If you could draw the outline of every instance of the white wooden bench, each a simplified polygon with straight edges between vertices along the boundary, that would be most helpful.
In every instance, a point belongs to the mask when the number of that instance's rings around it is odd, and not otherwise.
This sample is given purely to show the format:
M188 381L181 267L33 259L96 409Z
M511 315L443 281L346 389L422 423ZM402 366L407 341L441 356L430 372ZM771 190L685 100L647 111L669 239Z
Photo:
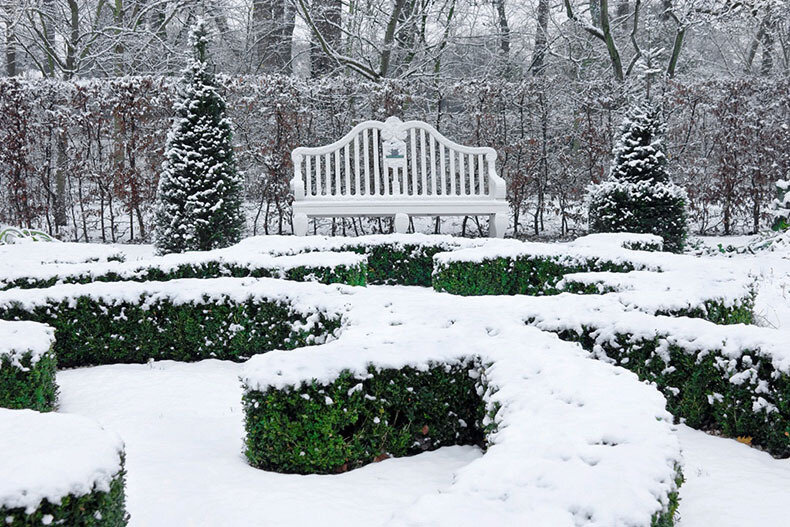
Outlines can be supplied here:
M290 185L294 194L293 221L295 235L305 235L308 229L308 217L375 216L394 216L395 232L406 233L410 216L489 215L490 237L503 237L509 221L509 209L506 199L506 183L495 171L496 152L492 148L463 146L447 139L432 126L422 121L402 121L396 117L390 117L385 121L365 121L356 126L343 138L327 146L310 148L300 147L291 152L295 173Z

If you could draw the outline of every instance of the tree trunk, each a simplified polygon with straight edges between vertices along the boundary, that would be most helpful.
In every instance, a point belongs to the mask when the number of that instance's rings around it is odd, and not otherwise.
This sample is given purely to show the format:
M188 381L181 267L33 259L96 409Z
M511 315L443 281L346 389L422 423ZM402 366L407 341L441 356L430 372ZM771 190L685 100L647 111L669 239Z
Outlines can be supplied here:
M8 8L7 16L8 20L5 29L5 40L6 44L5 53L5 67L7 76L12 77L17 75L16 37L15 30L15 26L11 23L12 13L10 8Z
M75 75L77 67L76 62L77 51L76 47L79 40L79 7L76 0L68 0L70 16L70 37L66 44L66 57L65 64L64 79L69 80Z
M253 37L254 41L252 46L254 59L253 71L282 72L286 73L290 71L293 32L295 24L295 11L291 3L283 0L254 0L252 8ZM317 51L321 53L320 46Z
M336 51L340 49L341 39L341 18L342 0L319 0L314 3L314 21L316 30L323 38L329 48ZM311 44L311 68L313 77L322 77L332 72L337 63L331 57L323 51L314 35Z
M494 0L497 14L497 22L499 29L499 60L503 67L503 75L507 78L512 75L510 60L511 36L505 5L505 0ZM541 0L542 3L548 0Z
M535 42L531 67L533 75L538 76L543 74L546 66L545 62L545 58L548 51L548 22L550 6L549 5L549 0L539 0L537 11L537 23L535 37Z

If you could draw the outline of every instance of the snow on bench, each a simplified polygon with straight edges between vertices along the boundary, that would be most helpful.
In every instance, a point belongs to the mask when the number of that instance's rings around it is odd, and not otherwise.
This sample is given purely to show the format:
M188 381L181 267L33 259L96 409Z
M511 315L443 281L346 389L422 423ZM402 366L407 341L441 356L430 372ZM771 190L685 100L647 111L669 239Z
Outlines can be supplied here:
M492 148L463 146L447 139L432 126L422 121L402 121L396 117L390 117L385 121L366 121L357 125L343 138L329 145L311 148L299 147L292 152L295 173L291 183L293 194L294 233L301 236L307 233L308 217L376 216L394 215L396 233L406 233L410 216L488 215L490 219L490 237L503 237L508 223L509 208L506 199L506 182L495 172L496 151Z

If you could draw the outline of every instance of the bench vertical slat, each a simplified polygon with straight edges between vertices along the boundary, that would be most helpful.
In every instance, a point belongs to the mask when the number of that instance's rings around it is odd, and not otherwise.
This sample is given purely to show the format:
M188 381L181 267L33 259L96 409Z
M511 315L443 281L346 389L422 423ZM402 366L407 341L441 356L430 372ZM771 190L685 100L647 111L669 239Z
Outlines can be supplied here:
M304 155L305 165L305 192L307 196L313 195L312 188L311 160L312 156L308 155Z
M427 182L426 159L426 149L425 130L420 128L420 147L421 169L421 181L422 185L420 195L427 195Z
M329 196L331 195L331 176L332 178L331 169L331 154L326 152L324 160L324 195Z
M484 195L484 184L485 178L484 173L485 175L484 168L484 158L482 154L478 154L478 178L479 184L477 192L478 195Z
M450 148L447 148L450 159L450 195L456 195L456 181L457 177L456 170L456 152Z
M400 195L400 177L402 170L397 167L392 167L392 195ZM385 180L389 180L389 170L385 165L384 170L384 174Z
M446 172L446 168L445 149L443 145L437 141L437 146L439 147L440 157L440 168L439 175L440 173L441 190L441 194L444 195L446 194L446 178L447 180Z
M320 196L323 191L323 187L321 171L321 157L318 155L314 156L315 164L315 195Z
M416 137L416 130L417 129L413 128L410 130L411 134L411 158L412 163L411 180L411 189L410 193L407 188L405 194L418 195L417 172L417 160Z
M375 189L375 195L381 195L380 171L379 154L379 130L374 127L372 136L373 148L374 177ZM387 178L384 178L386 184L387 182ZM388 190L388 183L387 188Z
M356 195L360 195L362 190L360 184L360 162L359 135L357 134L354 138L354 148L355 168L354 173L355 191Z
M345 191L345 195L351 195L352 193L351 185L350 180L350 171L351 173L350 164L350 155L349 151L350 147L350 143L345 145L344 150L344 155L345 159L344 168Z
M369 146L369 136L368 129L364 129L363 132L364 163L365 177L365 182L364 186L366 195L370 195L370 169Z
M429 136L431 162L431 195L435 196L437 194L436 167L436 162L435 149L436 141L433 136Z
M465 156L462 152L458 152L459 165L460 185L459 195L467 195L467 181L468 177L465 168ZM469 168L472 169L471 165Z
M342 195L341 180L341 168L340 153L340 149L334 150L334 182L335 184L333 190L332 195L340 196Z

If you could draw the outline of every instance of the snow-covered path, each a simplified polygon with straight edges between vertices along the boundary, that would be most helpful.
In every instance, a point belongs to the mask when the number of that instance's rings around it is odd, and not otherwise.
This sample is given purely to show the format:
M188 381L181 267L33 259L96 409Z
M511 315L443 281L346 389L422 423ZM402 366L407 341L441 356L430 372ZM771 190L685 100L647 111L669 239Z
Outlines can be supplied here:
M344 474L331 476L299 476L265 472L248 467L242 455L243 419L240 406L241 390L237 377L243 365L223 361L209 360L190 364L166 361L148 365L118 365L62 371L58 375L61 391L61 411L90 416L119 433L127 441L128 509L132 516L131 526L278 526L282 525L373 526L382 524L400 508L426 494L450 485L453 472L481 455L474 447L450 447L408 458L392 459ZM715 525L719 527L763 527L784 525L790 481L790 460L775 460L767 454L728 439L716 438L681 425L678 430L684 453L686 482L681 489L680 527Z
M323 525L328 526L380 526L398 509L423 495L449 486L454 472L482 454L475 447L449 447L414 457L386 460L345 474L326 476L287 475L261 471L248 466L242 454L243 416L241 409L241 388L238 378L242 365L223 361L209 360L190 364L166 361L148 365L120 365L59 371L61 411L89 416L120 434L127 444L127 508L131 515L130 527L249 526Z
M730 439L716 437L680 425L678 432L683 450L685 482L681 488L681 500L678 527L714 526L719 527L777 527L788 525L788 499L790 495L790 459L777 460L765 453Z

